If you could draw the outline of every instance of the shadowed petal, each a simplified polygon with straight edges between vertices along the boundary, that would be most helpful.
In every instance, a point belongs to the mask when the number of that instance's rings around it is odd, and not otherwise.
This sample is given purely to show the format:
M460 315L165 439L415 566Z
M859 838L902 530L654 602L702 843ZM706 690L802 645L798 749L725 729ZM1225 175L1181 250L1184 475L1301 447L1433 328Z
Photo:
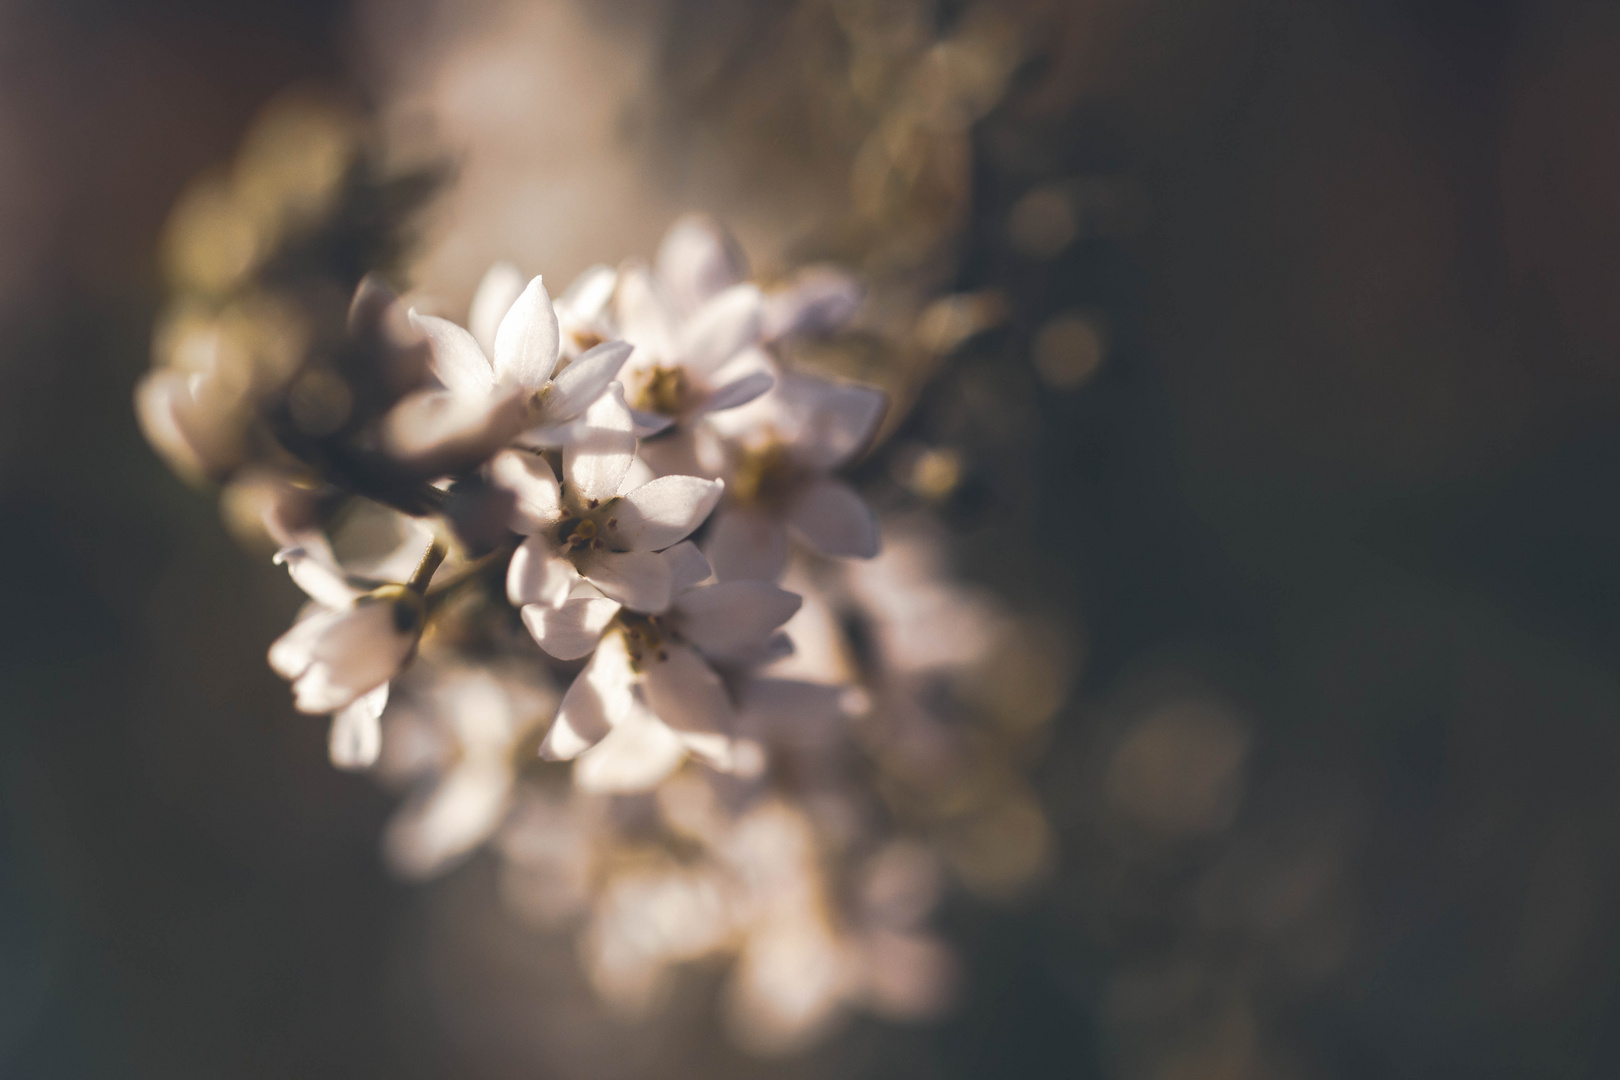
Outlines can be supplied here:
M806 541L823 554L837 556L869 558L877 554L880 544L877 520L868 506L848 485L836 480L824 479L809 486L795 499L788 512L788 522Z
M624 338L654 361L669 359L674 352L676 334L674 316L669 303L645 266L631 264L620 273L617 294L618 323Z
M642 684L648 706L666 724L684 734L728 736L733 728L733 709L721 680L709 665L692 648L671 643L665 648L663 657L650 656L645 658Z
M574 768L574 782L581 790L597 793L629 793L650 790L674 772L687 756L687 748L681 737L648 712L644 706L636 703L627 716L593 747L581 754Z
M509 601L516 606L540 603L554 607L563 604L578 578L578 572L570 561L556 554L545 537L534 534L513 553L507 576L507 593Z
M512 781L510 769L490 760L461 763L425 796L406 803L390 821L384 840L384 852L393 871L412 879L424 879L448 868L459 858L487 839L504 819L510 800Z
M692 590L682 595L676 607L680 628L693 645L706 655L718 659L741 658L757 651L770 635L798 610L802 599L796 594L763 581L728 581Z
M611 634L604 639L564 696L552 726L540 748L540 755L548 760L570 760L601 740L613 726L625 719L633 708L629 660L620 634Z
M588 580L610 598L618 601L631 610L648 613L658 613L668 608L672 594L672 574L668 562L657 554L646 552L609 552L594 552L582 563L581 571Z
M673 590L677 595L707 580L713 573L707 560L692 541L684 541L664 551L663 556L671 567Z
M708 413L731 409L749 403L772 388L776 380L769 372L756 371L740 377L716 389L696 407L699 413Z
M290 576L309 597L327 608L340 609L348 606L367 591L353 585L335 564L300 547L289 547L277 552L273 561L286 565Z
M510 523L511 530L522 535L531 535L556 524L564 515L559 484L549 464L538 455L509 450L496 455L490 466L491 476L495 484L512 492L516 499Z
M633 349L627 342L615 341L601 344L586 352L555 376L541 403L540 414L544 425L557 425L577 417L604 393Z
M521 612L522 619L540 647L556 659L567 661L584 657L596 648L606 627L620 609L620 604L614 600L598 597L571 598L556 608L536 604L526 605Z
M723 483L691 476L666 476L654 480L626 494L615 508L617 526L609 532L610 543L619 548L633 551L662 550L684 539L706 519L723 493Z
M794 456L814 468L824 471L840 467L852 459L866 447L881 421L887 405L887 396L877 388L853 384L836 384L804 376L787 376L778 385L794 384L792 392L800 406L808 406L803 425L790 449Z
M426 336L430 345L433 371L446 388L456 394L468 397L477 397L488 394L494 384L494 371L478 343L468 331L445 319L417 314L413 309L408 316L411 324Z
M625 403L621 384L612 383L606 392L587 408L574 435L563 449L563 472L570 498L578 503L588 504L590 500L604 501L617 494L620 482L632 463L636 442L630 410Z
M736 580L740 579L773 581L779 578L786 567L788 551L786 535L781 525L768 515L756 510L728 506L718 513L703 551L720 580Z
M526 418L522 391L467 396L453 391L428 390L407 395L383 418L382 442L391 456L425 476L445 475L478 465L519 433Z
M850 322L864 299L865 289L855 277L833 267L813 266L802 270L787 287L768 296L765 302L763 335L770 340L794 334L827 334L841 329Z
M496 334L493 360L496 379L508 385L517 385L534 392L546 384L555 366L559 350L560 331L555 311L540 276L535 276L517 298L501 321Z

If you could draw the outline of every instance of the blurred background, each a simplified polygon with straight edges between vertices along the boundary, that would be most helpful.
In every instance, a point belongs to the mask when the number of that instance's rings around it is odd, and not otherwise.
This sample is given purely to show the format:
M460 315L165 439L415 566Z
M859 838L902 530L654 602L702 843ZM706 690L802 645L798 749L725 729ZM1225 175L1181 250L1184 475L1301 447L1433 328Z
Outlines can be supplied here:
M1620 1075L1620 513L1613 498L1620 435L1620 11L1584 0L1024 0L1016 3L612 0L608 3L0 0L0 550L8 567L0 689L0 1072L15 1077L1017 1076L1193 1078ZM295 714L263 651L298 606L282 572L233 542L210 497L179 482L141 440L130 404L167 291L160 248L170 210L196 177L227 166L260 109L293 86L320 86L374 120L387 159L451 161L455 175L420 219L412 276L459 308L491 258L518 258L562 281L589 262L649 252L669 219L689 206L723 213L765 273L807 257L838 257L870 274L891 311L934 311L913 330L928 357L889 382L910 408L881 481L929 497L954 531L965 577L1061 613L1068 692L1029 766L1055 836L1040 883L1002 900L953 893L938 924L961 952L965 989L954 1013L931 1026L858 1019L808 1052L764 1063L728 1046L702 1008L702 979L655 1025L592 1020L594 1037L623 1045L608 1060L545 1041L551 985L576 979L568 946L462 913L494 887L487 860L420 888L389 879L376 852L391 797L327 764L323 726Z

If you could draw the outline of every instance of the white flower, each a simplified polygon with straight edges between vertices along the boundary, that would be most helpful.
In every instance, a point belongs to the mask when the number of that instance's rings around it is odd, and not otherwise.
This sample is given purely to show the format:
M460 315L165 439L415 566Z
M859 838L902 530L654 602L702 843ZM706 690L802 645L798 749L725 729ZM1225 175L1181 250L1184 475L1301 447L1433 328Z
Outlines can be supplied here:
M693 444L696 422L705 415L741 406L768 390L774 381L767 358L755 347L763 338L766 299L758 288L748 282L739 252L717 225L700 216L687 216L671 227L660 248L655 270L638 263L629 264L619 275L615 307L619 331L635 348L622 374L638 425L638 434L648 437L673 425L678 429L647 448L654 457L670 460L660 471L691 471L702 450Z
M631 347L619 341L596 345L558 372L561 334L556 311L538 275L508 305L495 330L488 355L472 333L445 319L411 312L411 321L430 341L433 370L445 389L417 392L393 409L384 434L392 453L432 472L433 464L449 472L454 464L475 464L516 438L534 445L559 445L570 439L574 424L615 378ZM481 295L473 313L482 324L488 321L487 312L502 299Z
M334 713L330 744L333 763L346 768L363 768L375 761L380 747L379 718L387 702L388 684L413 654L424 624L425 608L421 594L403 585L359 582L343 574L323 540L305 547L283 549L276 557L313 601L307 613L269 649L269 663L276 672L293 683L296 709L311 714Z
M685 542L665 554L676 593L667 611L649 615L630 611L584 584L560 607L524 606L522 617L542 649L562 660L592 657L566 695L541 752L551 759L580 758L575 770L576 784L593 791L645 790L666 778L690 753L723 770L753 772L761 766L755 746L740 747L732 741L733 705L716 667L749 665L773 656L774 632L798 609L798 596L763 582L705 583L710 569L693 545Z
M563 447L561 485L544 457L527 451L504 451L491 463L491 478L517 496L511 528L528 537L512 557L507 576L508 597L514 605L561 606L582 577L607 597L637 612L657 613L669 605L673 586L669 564L654 554L683 540L709 515L724 489L721 483L689 476L666 476L618 494L636 453L632 422L618 383L585 411L573 438Z
M787 566L787 528L815 550L829 556L871 558L880 549L877 521L858 493L830 473L852 461L869 444L885 411L886 395L868 386L835 383L802 374L783 374L768 395L715 421L729 444L728 499L717 514L705 550L719 578L776 580Z
M553 303L559 329L559 351L562 361L571 361L596 346L615 337L610 316L610 305L617 283L617 272L610 267L599 264L586 269ZM499 262L492 266L479 285L469 311L468 329L487 355L493 353L500 323L523 292L526 280L519 269L509 262Z
M416 790L394 814L384 835L384 850L390 866L404 877L425 878L443 872L492 836L506 818L515 787L518 748L556 703L552 693L526 676L483 669L453 668L435 673L428 685L414 698L418 707L390 716L389 741L407 725L415 725L433 746L432 761L399 762L414 775Z

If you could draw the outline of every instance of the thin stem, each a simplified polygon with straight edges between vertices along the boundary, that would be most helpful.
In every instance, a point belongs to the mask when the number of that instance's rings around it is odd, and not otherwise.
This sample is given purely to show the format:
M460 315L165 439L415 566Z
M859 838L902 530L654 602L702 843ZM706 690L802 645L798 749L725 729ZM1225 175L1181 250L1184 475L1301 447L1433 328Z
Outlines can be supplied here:
M418 566L407 583L407 587L420 595L425 594L432 577L447 555L447 547L436 538L430 545Z
M464 565L452 576L436 585L429 594L429 599L437 598L480 574L501 557L510 555L510 549L502 546Z

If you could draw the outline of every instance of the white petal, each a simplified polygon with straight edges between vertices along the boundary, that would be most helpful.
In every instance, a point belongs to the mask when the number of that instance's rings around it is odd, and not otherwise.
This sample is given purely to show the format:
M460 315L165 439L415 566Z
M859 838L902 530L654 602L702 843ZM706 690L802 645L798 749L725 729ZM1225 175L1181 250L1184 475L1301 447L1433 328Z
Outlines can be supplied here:
M558 307L565 307L573 318L583 321L591 321L601 317L612 298L617 284L618 274L613 268L598 263L588 268L575 278L557 301Z
M374 764L379 757L382 741L380 719L388 701L389 683L384 683L376 689L363 695L333 716L329 733L329 755L333 765L341 769L364 769Z
M471 302L468 319L468 329L487 357L493 355L499 324L525 288L525 280L520 270L510 262L500 261L491 266L482 279Z
M494 373L489 361L471 334L464 329L445 319L417 314L413 309L409 314L410 323L426 336L430 345L434 373L447 389L458 395L475 398L488 394L494 383Z
M601 741L580 755L574 767L574 782L580 789L595 793L629 793L650 790L672 774L687 756L687 748L681 737L638 704Z
M277 552L273 560L278 564L285 564L292 579L312 599L328 608L338 609L347 607L366 591L351 584L341 570L332 562L301 547L289 547Z
M566 692L555 719L540 749L540 755L548 760L569 760L601 740L613 726L627 717L633 707L631 685L632 673L621 635L613 634L605 637L590 660Z
M671 567L673 590L677 595L698 585L712 576L712 570L707 560L692 541L684 541L664 551L663 556Z
M292 680L299 678L313 663L315 646L328 627L345 614L345 610L317 610L298 621L271 645L268 654L269 665L282 678Z
M609 542L616 548L637 551L662 550L684 539L706 519L723 493L723 483L691 476L667 476L654 480L626 494L614 509L617 526L609 531Z
M604 501L616 495L621 481L633 460L636 441L630 410L625 403L621 384L611 383L607 392L586 409L576 433L563 449L563 471L570 499L581 504L588 504L590 500Z
M508 450L497 455L491 463L490 470L493 483L512 492L516 499L510 524L511 530L522 535L533 535L559 522L564 515L559 484L549 464L537 454Z
M627 342L616 341L601 344L589 350L555 376L541 403L541 417L546 425L561 424L578 416L604 393L633 349Z
M548 540L542 535L533 535L513 553L507 576L507 593L509 601L516 606L539 603L554 607L563 604L577 580L578 572L570 561L554 552Z
M720 387L713 392L696 407L699 413L717 412L738 407L752 401L772 388L776 379L768 372L757 371L743 376Z
M729 736L734 726L733 709L721 680L711 667L691 648L671 643L664 648L662 657L651 655L644 657L642 686L649 708L666 724L684 734Z
M425 475L440 476L479 464L520 432L526 416L522 391L471 396L452 391L428 390L406 395L384 418L382 429L383 445L394 458Z
M618 324L625 339L631 342L639 352L645 352L649 361L661 361L671 358L675 348L675 322L669 303L650 274L644 266L632 264L626 267L619 276L617 299Z
M306 713L329 713L346 707L357 698L391 679L414 647L419 625L403 633L395 623L393 602L367 600L335 615L314 642L310 664L294 683L295 707Z
M728 581L690 591L681 596L676 608L681 629L694 646L713 659L741 658L755 651L798 610L802 600L798 595L763 581Z
M521 612L522 619L541 648L556 659L567 661L584 657L596 648L606 627L622 606L611 598L588 598L568 599L559 608L535 604L524 606Z
M661 612L669 606L672 594L672 574L668 562L658 555L648 552L606 552L592 552L582 563L581 571L586 578L606 595L634 611L649 613Z
M841 329L850 322L864 299L865 289L855 277L833 267L817 266L804 269L787 288L766 297L763 333L770 340L797 333L824 334Z
M871 510L853 490L839 480L825 479L812 484L796 497L788 512L788 521L809 544L824 555L866 558L876 555L880 545L877 520Z
M619 495L622 496L652 481L657 475L648 463L642 459L639 453L626 473L620 484Z
M719 510L703 551L720 580L777 580L786 568L788 551L785 531L774 518L758 510L730 507Z
M678 352L686 367L700 377L710 374L741 350L759 341L762 315L762 297L757 287L745 282L727 289L709 300L681 329L678 342Z
M462 856L490 837L506 816L512 789L512 772L502 764L487 760L467 761L455 768L425 796L406 803L389 823L384 838L385 855L392 870L407 878L422 879L446 869Z
M560 334L557 317L540 276L536 276L529 283L502 319L496 334L493 358L496 379L510 385L521 386L532 391L540 389L549 379L558 357Z
M792 376L783 379L780 385L793 383L793 394L803 395L802 400L809 408L803 426L791 446L791 451L796 458L819 470L830 470L848 462L867 446L882 419L887 403L886 394L876 388L854 384L836 384L804 376Z
M658 413L641 410L632 410L633 419L635 424L634 432L638 439L646 439L667 429L675 422L675 418Z
M717 223L707 216L692 214L678 219L667 232L658 251L656 263L659 281L668 291L673 301L682 312L691 313L720 291L742 281L748 274L741 250Z

